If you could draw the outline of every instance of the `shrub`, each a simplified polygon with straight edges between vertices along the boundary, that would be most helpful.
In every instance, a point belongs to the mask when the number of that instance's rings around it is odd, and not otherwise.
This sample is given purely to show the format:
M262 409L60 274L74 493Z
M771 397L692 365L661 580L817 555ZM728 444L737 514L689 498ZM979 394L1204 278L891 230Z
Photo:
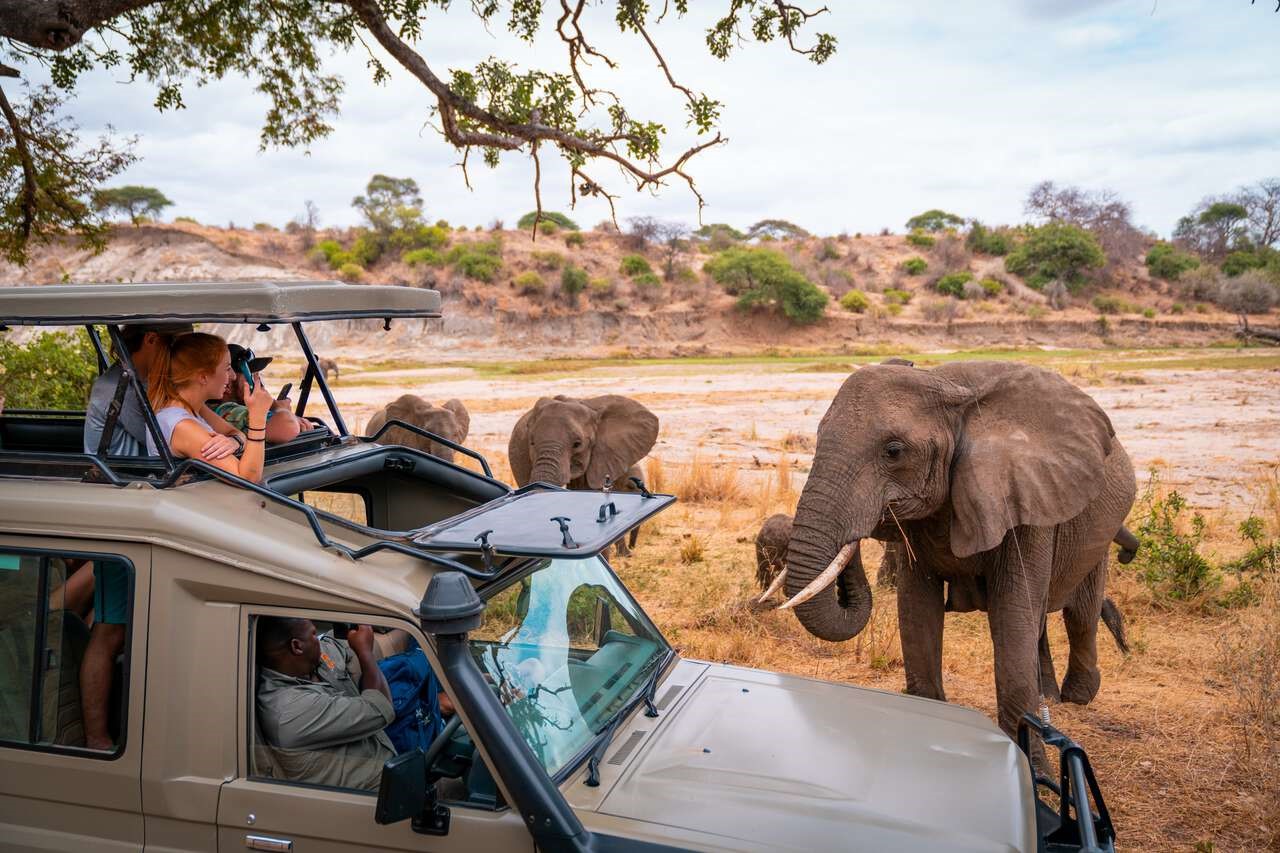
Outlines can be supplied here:
M901 269L906 273L913 276L922 274L928 269L928 263L924 258L919 256L914 256L902 262Z
M884 298L887 305L904 305L909 303L914 296L913 292L892 288L884 290Z
M856 313L864 313L870 305L870 302L866 295L860 290L850 290L840 298L839 303L843 309Z
M433 248L420 248L406 251L401 255L401 261L412 267L422 266L439 267L444 264L444 256Z
M198 220L193 217L187 216L176 216L173 221L177 223L199 224Z
M1184 314L1185 310L1184 304L1180 302L1174 302L1170 307L1169 311L1171 314L1180 315Z
M1160 241L1148 250L1145 260L1145 264L1152 275L1168 281L1176 281L1184 273L1199 266L1200 262L1196 257L1178 249L1171 244Z
M588 289L593 297L611 297L615 291L615 283L611 279L604 277L595 277L590 280L588 284Z
M332 268L336 268L349 259L340 243L335 240L327 239L318 242L312 250L312 255L323 259Z
M684 264L675 267L673 277L676 282L683 284L696 284L699 280L699 275L690 267Z
M339 277L345 281L357 281L362 280L365 270L361 265L353 262L349 262L341 264L337 271Z
M549 236L557 233L560 229L554 222L548 221L539 221L538 228L539 233Z
M644 256L637 254L630 254L623 257L620 264L620 272L630 277L636 277L645 274L652 274L652 268L648 261Z
M762 248L734 248L721 253L707 262L703 269L729 293L738 296L738 306L743 309L756 305L776 306L793 322L800 324L814 323L821 318L828 299L827 295L792 267L785 256L774 250Z
M911 245L922 248L928 248L933 246L935 242L935 238L922 232L914 231L907 235L906 240Z
M1260 314L1266 313L1280 301L1280 291L1261 270L1253 269L1242 273L1236 277L1229 280L1222 285L1217 301L1220 306L1239 315Z
M1147 319L1152 319L1156 317L1157 313L1155 309L1150 307L1142 309L1142 316Z
M459 244L453 247L445 256L446 262L454 266L456 271L469 278L485 282L492 282L502 267L501 243L495 240Z
M1182 517L1187 508L1185 500L1176 490L1163 497L1157 495L1158 477L1154 469L1141 502L1147 508L1137 530L1141 543L1134 566L1138 579L1148 588L1156 602L1187 601L1217 587L1221 581L1220 575L1198 551L1204 535L1205 520L1199 512L1191 515L1188 532L1181 532L1188 526Z
M385 244L379 237L371 232L364 232L356 240L349 251L350 260L355 263L367 268L375 264L382 256Z
M1140 312L1138 307L1119 297L1108 295L1098 295L1092 300L1092 304L1099 313L1113 315Z
M7 339L0 339L0 393L4 398L4 406L10 409L39 408L70 410L82 410L97 372L96 356L86 331L78 329L73 332L42 332L23 345Z
M535 264L539 269L546 270L557 270L562 268L564 264L564 256L557 252L552 251L544 252L534 251L531 256Z
M1000 294L1005 288L1004 282L993 277L988 277L981 280L980 285L983 289L986 295L990 297L994 297Z
M1107 259L1094 235L1077 226L1054 221L1030 230L1026 240L1006 257L1005 266L1008 271L1025 279L1030 286L1039 290L1050 280L1059 279L1074 293L1084 285L1087 271L1103 267Z
M962 289L962 298L966 300L971 300L975 301L985 299L989 294L980 282L970 280L965 282Z
M578 225L563 213L552 211L542 211L540 218L535 210L521 216L517 223L517 228L523 230L532 228L535 219L552 223L560 229L571 231L576 231L580 230Z
M437 225L431 226L420 224L415 224L393 231L387 239L389 246L398 249L408 249L425 248L440 249L445 247L450 241L450 233L448 229Z
M823 262L837 259L841 256L835 241L830 240L824 240L821 245L818 254L818 261Z
M886 303L885 309L888 314L892 316L898 316L903 312L904 306L900 303Z
M908 219L906 226L909 231L920 231L937 232L954 227L958 227L964 224L964 219L954 214L938 209L932 209Z
M541 275L537 271L529 270L516 276L513 282L519 294L526 296L543 296L546 291L546 285Z
M1006 231L989 229L975 221L966 237L966 245L972 252L995 256L1005 256L1013 249L1013 242Z
M959 315L959 303L952 299L932 299L922 305L922 314L929 322L949 322Z
M585 236L579 231L572 231L565 236L565 245L570 248L581 247L585 244Z
M1262 268L1266 262L1259 254L1249 251L1236 251L1227 255L1221 266L1222 273L1228 277L1235 277L1250 269Z
M1209 265L1204 265L1181 274L1178 283L1178 288L1179 295L1191 301L1217 301L1222 285L1222 277L1218 270Z
M939 293L962 298L964 294L963 288L965 284L973 279L973 274L967 270L945 274L936 281L934 287Z
M589 277L585 269L572 265L564 267L561 276L561 291L568 296L570 304L576 304L578 295L588 287Z
M654 273L650 271L641 273L632 278L633 284L643 291L649 291L660 290L662 285L662 280Z

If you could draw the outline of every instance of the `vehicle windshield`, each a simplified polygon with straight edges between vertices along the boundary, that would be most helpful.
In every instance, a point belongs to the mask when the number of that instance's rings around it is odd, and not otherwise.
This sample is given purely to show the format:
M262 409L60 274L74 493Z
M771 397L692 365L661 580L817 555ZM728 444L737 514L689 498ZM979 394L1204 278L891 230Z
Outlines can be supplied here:
M498 688L507 712L549 775L554 775L573 759L634 695L670 648L620 582L598 556L587 559L557 559L547 561L488 599L482 626L471 634L471 650L478 664Z

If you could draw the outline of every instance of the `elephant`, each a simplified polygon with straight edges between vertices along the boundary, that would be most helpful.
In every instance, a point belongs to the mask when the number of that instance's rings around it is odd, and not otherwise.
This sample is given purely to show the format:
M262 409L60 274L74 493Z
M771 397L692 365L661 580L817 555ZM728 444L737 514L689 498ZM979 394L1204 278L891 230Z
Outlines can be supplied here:
M602 489L608 486L624 490L632 490L631 478L642 479L638 463L653 447L657 439L659 423L657 416L637 401L618 394L579 399L559 395L541 398L516 422L509 440L509 458L513 475L520 487L537 480L572 489ZM638 532L632 529L629 544L634 546ZM627 546L619 540L619 553L628 553Z
M871 612L871 588L862 565L859 540L901 541L910 558L898 575L898 616L908 694L945 701L940 660L945 609L987 611L994 651L998 725L1013 737L1023 713L1037 709L1040 692L1037 645L1047 613L1062 611L1070 644L1068 667L1060 691L1063 700L1087 705L1100 687L1095 636L1103 605L1110 544L1121 528L1137 493L1132 465L1106 414L1089 396L1053 372L1016 362L954 362L927 371L902 364L865 366L846 379L819 424L814 462L798 503L787 550L784 609L793 609L807 631L827 641L844 641L863 631Z
M457 444L463 444L469 431L469 412L458 399L450 399L441 406L434 406L416 395L404 394L372 416L366 429L367 435L372 435L390 420L400 420L436 434ZM454 461L454 450L446 446L404 429L392 426L383 436L381 441L418 449L450 462Z
M755 539L755 547L758 585L765 591L756 602L763 605L784 583L787 549L792 527L792 517L784 514L775 514L765 521ZM1038 645L1041 696L1050 701L1061 702L1061 697L1047 635L1047 627L1042 624ZM1101 619L1112 635L1119 650L1125 655L1129 653L1123 613L1110 597L1105 597L1101 609ZM876 584L880 587L895 587L897 574L901 569L902 547L898 542L884 542L884 552ZM1129 563L1137 553L1138 539L1123 526L1113 540L1121 547L1117 557L1121 563Z
M339 368L337 363L334 359L328 358L318 358L318 364L322 374L327 382L329 379L329 375L332 371L334 381L339 378Z

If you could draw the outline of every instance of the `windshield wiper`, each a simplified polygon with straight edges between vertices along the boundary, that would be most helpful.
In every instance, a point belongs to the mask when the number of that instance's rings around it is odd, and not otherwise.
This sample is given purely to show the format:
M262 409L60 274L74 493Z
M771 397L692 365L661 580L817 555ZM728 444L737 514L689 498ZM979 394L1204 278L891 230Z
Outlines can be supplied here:
M588 761L588 776L584 784L592 788L599 785L599 765L620 724L637 702L634 698L617 712L597 735L597 740L591 751ZM638 699L643 701L646 707L645 716L653 719L660 715L653 699L659 677L674 651L668 649L666 653L649 674L644 685L637 695Z

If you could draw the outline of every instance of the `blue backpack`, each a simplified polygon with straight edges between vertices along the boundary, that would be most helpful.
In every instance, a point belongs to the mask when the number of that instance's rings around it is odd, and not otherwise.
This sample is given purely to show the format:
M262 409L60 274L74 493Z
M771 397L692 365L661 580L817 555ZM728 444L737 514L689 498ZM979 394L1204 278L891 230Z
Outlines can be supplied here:
M385 658L378 663L388 683L396 716L395 720L384 729L399 754L416 749L426 750L430 743L444 729L439 704L439 682L432 671L425 655L416 645L411 650Z

